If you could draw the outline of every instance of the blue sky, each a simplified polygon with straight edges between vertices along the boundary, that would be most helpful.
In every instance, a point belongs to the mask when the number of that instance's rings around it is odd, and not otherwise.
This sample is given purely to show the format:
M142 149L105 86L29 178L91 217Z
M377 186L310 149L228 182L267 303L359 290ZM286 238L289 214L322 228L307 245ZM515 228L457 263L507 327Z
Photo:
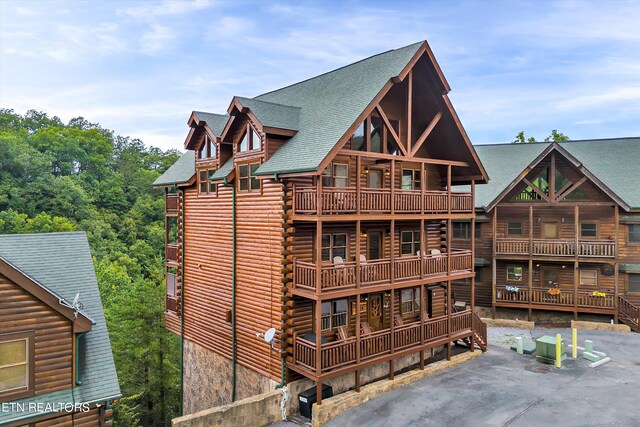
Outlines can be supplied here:
M22 113L35 108L66 120L80 115L124 135L140 138L147 144L166 148L182 148L187 132L187 120L192 110L225 112L233 95L253 96L321 73L380 52L427 38L452 88L450 97L473 143L510 142L520 129L542 140L554 128L576 139L640 135L640 1L573 2L527 1L326 1L310 2L185 0L181 1L108 1L0 0L0 106Z

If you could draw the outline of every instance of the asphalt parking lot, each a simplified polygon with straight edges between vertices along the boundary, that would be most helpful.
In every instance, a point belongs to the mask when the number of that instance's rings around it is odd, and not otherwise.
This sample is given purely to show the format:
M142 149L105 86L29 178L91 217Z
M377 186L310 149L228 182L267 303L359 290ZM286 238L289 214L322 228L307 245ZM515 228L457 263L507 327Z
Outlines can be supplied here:
M578 338L580 346L586 338L593 341L595 350L606 353L613 360L597 368L590 368L586 359L567 359L561 369L535 362L535 356L520 356L508 349L515 336L530 336L536 338L561 332L567 343L571 342L570 329L541 329L527 330L500 328L489 328L490 350L481 357L389 393L348 411L331 421L327 426L521 426L640 426L640 334L597 331L580 331Z

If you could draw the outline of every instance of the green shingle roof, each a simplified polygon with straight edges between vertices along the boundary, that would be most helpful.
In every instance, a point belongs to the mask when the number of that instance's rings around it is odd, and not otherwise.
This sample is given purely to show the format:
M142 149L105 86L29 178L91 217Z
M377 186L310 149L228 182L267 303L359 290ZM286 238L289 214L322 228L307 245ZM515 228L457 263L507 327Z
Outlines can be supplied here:
M614 139L577 140L558 143L560 147L564 149L606 186L632 208L640 208L640 192L637 187L640 182L640 138L620 138ZM491 204L502 191L512 182L552 143L547 142L533 143L482 145L476 145L475 149L490 178L488 184L476 186L476 207L483 208Z
M234 169L234 157L231 157L228 161L217 170L215 172L211 179L211 180L215 181L224 180Z
M199 121L205 122L209 128L213 133L218 138L222 133L227 123L229 116L220 114L211 113L196 111L192 112L195 114Z
M84 348L84 362L80 366L79 376L83 384L72 389L50 393L17 401L22 402L99 402L120 397L120 390L92 259L87 237L85 232L0 235L0 258L48 290L70 303L78 292L85 312L95 323L90 331L80 340ZM0 411L0 424L36 415L25 404L25 411Z
M263 101L295 107L300 107L299 128L297 134L283 144L257 171L257 175L298 172L316 170L338 141L390 79L399 75L404 68L418 51L423 42L419 42L402 48L385 52L296 84L255 97L255 100Z
M294 130L299 130L299 119L301 108L248 98L240 97L235 97L243 107L249 108L263 126L281 129Z
M187 182L195 175L195 151L191 150L188 150L170 167L159 177L154 181L153 186L162 186L182 184Z

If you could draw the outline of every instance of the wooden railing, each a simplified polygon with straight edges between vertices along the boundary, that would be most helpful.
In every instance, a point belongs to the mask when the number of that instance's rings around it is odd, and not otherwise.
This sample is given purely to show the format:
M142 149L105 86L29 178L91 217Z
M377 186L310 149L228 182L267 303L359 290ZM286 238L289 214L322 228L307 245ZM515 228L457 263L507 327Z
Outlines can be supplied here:
M472 328L477 338L481 341L478 343L480 347L485 352L487 347L488 342L487 333L487 328L486 324L482 321L480 317L477 313L473 313L472 318Z
M167 261L177 261L178 259L178 245L176 244L167 244L166 247L165 256Z
M175 212L179 210L179 194L167 194L166 197L166 211L169 212Z
M334 187L323 187L321 201L322 213L327 214L352 213L357 212L359 207L362 213L390 213L392 206L396 213L436 213L449 212L449 199L447 191L425 191L424 196L420 190L407 190L397 189L391 201L391 189L383 189L365 188L361 189L359 199L355 187L338 188ZM316 189L312 187L294 187L294 213L301 214L317 214L317 204ZM471 193L453 192L451 196L451 210L456 213L473 211Z
M640 330L640 306L636 305L630 301L620 296L618 299L618 311L619 315L625 323L629 323L629 326L638 331Z
M390 354L391 350L391 329L386 329L362 336L359 341L354 337L329 343L321 344L321 372L326 372L345 366L357 366L356 347L360 345L360 361L363 362ZM441 316L437 318L426 320L424 324L419 321L396 327L393 332L394 350L398 350L421 346L423 340L426 346L431 342L441 341L449 335L447 328L448 321L447 316ZM294 334L294 350L293 357L294 363L315 372L316 364L316 343L312 342ZM470 309L451 315L451 329L450 334L454 336L467 331L471 334L474 323Z
M391 277L391 262L389 258L370 260L361 263L359 273L356 267L356 263L351 261L340 264L327 264L321 266L321 292L355 287L357 274L359 274L361 285L366 286L389 282ZM413 256L398 257L394 261L394 278L396 282L414 280L421 277L421 263L422 261L425 276L441 275L445 276L447 272L447 253L437 255ZM316 263L294 259L293 268L293 281L294 287L316 291ZM473 268L473 259L470 250L453 249L451 256L451 269L453 273L469 271Z
M531 252L532 255L555 256L563 257L576 255L576 240L541 239L534 239L530 242L528 238L498 238L496 241L496 253L504 255L527 255ZM585 257L615 257L616 246L614 241L604 240L578 240L578 256Z
M593 296L591 291L578 291L576 295L572 289L562 289L560 294L554 295L550 294L548 288L531 288L531 298L529 298L529 289L523 286L519 287L517 291L507 291L505 286L496 286L496 302L512 304L516 306L524 304L525 305L531 301L532 305L546 305L551 306L574 307L607 311L615 309L615 295L607 293L604 297L600 296Z

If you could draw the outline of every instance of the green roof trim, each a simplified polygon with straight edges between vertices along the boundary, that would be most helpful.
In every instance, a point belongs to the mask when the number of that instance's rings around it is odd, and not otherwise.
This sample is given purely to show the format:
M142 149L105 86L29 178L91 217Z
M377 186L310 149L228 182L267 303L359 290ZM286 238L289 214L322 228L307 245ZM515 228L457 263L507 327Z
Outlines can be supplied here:
M619 269L619 271L626 272L640 272L640 264L620 264Z
M640 208L640 191L636 188L640 178L640 137L623 138L578 140L560 142L559 146L573 156L590 172L608 188L633 209ZM482 145L475 145L476 151L490 178L489 184L476 186L476 207L484 208L491 204L507 186L511 184L552 142L540 142L536 143L517 143Z
M82 385L70 389L22 399L17 401L25 403L38 402L65 402L92 403L119 398L121 395L101 300L86 232L70 232L68 233L49 233L10 235L0 235L0 257L43 287L67 301L72 301L79 292L84 311L94 320L94 326L81 340L85 352L84 361L79 367L79 376L83 381ZM30 410L28 403L23 411L0 412L0 424L22 420L39 414Z
M153 182L152 186L157 187L168 186L187 183L195 174L195 151L191 150L188 150L172 165L159 177Z
M234 169L234 157L231 157L224 165L214 172L214 173L211 179L213 181L218 181L226 179L229 175Z
M280 129L299 131L299 120L301 108L248 98L240 97L235 97L243 107L248 107L257 119L263 126Z
M288 140L257 170L256 175L267 175L316 170L342 137L390 79L398 76L418 51L424 42L423 41L405 47L385 52L281 89L266 93L254 98L256 100L300 108L298 131L292 138Z
M213 133L218 138L222 133L230 116L219 114L195 111L192 112L196 115L198 121L205 122L209 128Z
M640 215L622 215L624 216L620 216L620 221L621 223L625 223L632 222L630 223L640 222Z
M474 261L474 265L477 266L486 266L491 265L490 261L484 258L475 258Z

